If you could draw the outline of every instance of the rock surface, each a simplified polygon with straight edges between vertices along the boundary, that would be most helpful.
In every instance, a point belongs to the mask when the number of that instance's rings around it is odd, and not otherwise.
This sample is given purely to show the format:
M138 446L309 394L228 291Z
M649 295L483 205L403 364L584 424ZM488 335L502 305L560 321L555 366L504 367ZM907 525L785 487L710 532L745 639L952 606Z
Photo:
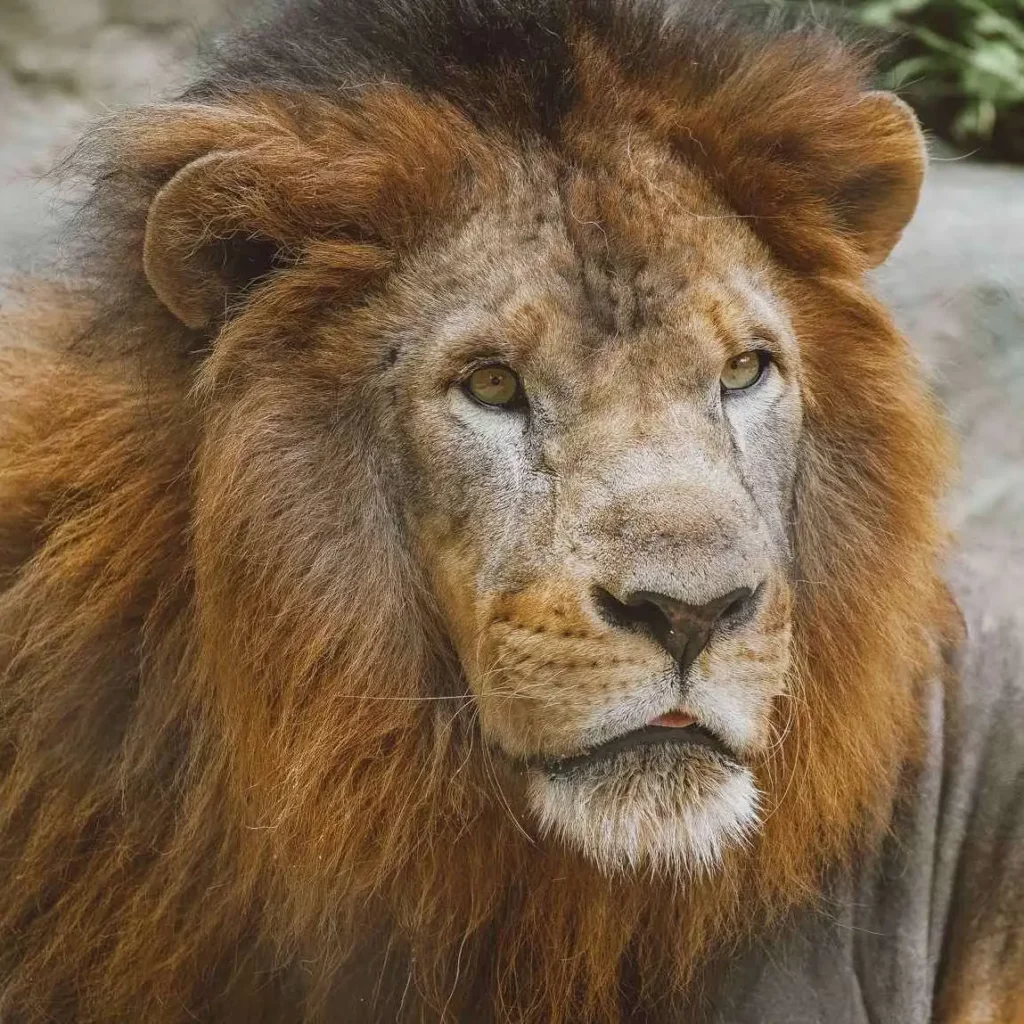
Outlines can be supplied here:
M877 273L877 289L919 351L926 370L962 439L960 480L949 506L951 523L972 542L1008 539L1024 543L1024 169L938 160L933 161L918 212L887 264Z
M143 103L167 94L187 76L187 56L194 52L204 30L218 23L223 7L221 0L47 0L0 0L0 273L30 271L45 252L68 196L58 192L52 181L42 179L90 121L118 107Z
M920 352L924 372L931 378L963 441L960 480L949 502L949 520L968 542L1008 541L1024 551L1024 170L938 158L933 162L919 212L888 264L876 275L877 287ZM31 272L52 248L61 214L59 193L44 175L88 120L114 107L145 102L171 90L186 74L185 56L193 51L202 31L219 20L223 6L218 0L2 0L0 11L0 274Z

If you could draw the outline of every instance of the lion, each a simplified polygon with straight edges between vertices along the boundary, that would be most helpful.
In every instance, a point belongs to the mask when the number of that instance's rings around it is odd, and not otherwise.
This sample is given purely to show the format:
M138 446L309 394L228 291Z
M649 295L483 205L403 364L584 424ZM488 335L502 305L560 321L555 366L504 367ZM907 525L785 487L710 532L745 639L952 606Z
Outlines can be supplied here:
M179 99L116 116L89 136L77 159L94 186L78 221L76 274L26 287L3 323L0 430L0 1012L3 1022L372 1021L1015 1022L1024 1014L1022 843L1019 626L986 610L949 564L940 508L954 447L911 351L865 283L913 214L927 159L914 114L891 94L871 90L868 56L818 27L755 22L721 7L616 0L297 0L228 36Z

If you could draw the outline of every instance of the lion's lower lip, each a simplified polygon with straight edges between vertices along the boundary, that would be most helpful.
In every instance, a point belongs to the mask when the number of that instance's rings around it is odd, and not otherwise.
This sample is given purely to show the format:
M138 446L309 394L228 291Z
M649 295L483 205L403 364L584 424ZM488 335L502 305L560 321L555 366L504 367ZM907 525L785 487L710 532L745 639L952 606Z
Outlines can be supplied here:
M668 728L656 725L650 725L614 738L586 752L566 758L535 763L535 767L540 767L550 775L567 775L609 759L623 752L641 747L674 745L700 747L731 759L733 755L719 739L698 724L682 728Z

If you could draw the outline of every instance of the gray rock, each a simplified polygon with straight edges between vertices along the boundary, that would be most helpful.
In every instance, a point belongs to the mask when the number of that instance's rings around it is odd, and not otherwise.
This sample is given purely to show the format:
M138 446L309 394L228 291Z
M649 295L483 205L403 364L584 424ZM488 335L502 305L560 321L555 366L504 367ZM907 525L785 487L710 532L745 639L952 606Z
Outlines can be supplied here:
M90 0L6 0L0 7L0 274L32 272L51 253L57 225L72 196L60 191L48 173L90 122L116 108L148 102L173 91L187 76L187 62L204 27L215 24L222 7L206 0L184 3L172 0Z
M938 160L932 164L918 213L888 262L877 275L878 292L891 306L901 327L913 341L962 442L960 478L948 509L951 522L969 544L1002 532L1024 543L1024 169Z

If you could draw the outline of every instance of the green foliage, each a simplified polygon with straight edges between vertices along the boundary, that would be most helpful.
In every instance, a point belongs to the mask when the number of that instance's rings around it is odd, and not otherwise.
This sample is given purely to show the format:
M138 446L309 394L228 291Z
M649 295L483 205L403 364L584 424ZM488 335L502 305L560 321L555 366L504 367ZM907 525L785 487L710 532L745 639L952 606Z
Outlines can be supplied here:
M1024 159L1024 0L862 0L847 10L858 22L897 39L889 71L894 86L917 106L927 125L957 142L999 155Z

